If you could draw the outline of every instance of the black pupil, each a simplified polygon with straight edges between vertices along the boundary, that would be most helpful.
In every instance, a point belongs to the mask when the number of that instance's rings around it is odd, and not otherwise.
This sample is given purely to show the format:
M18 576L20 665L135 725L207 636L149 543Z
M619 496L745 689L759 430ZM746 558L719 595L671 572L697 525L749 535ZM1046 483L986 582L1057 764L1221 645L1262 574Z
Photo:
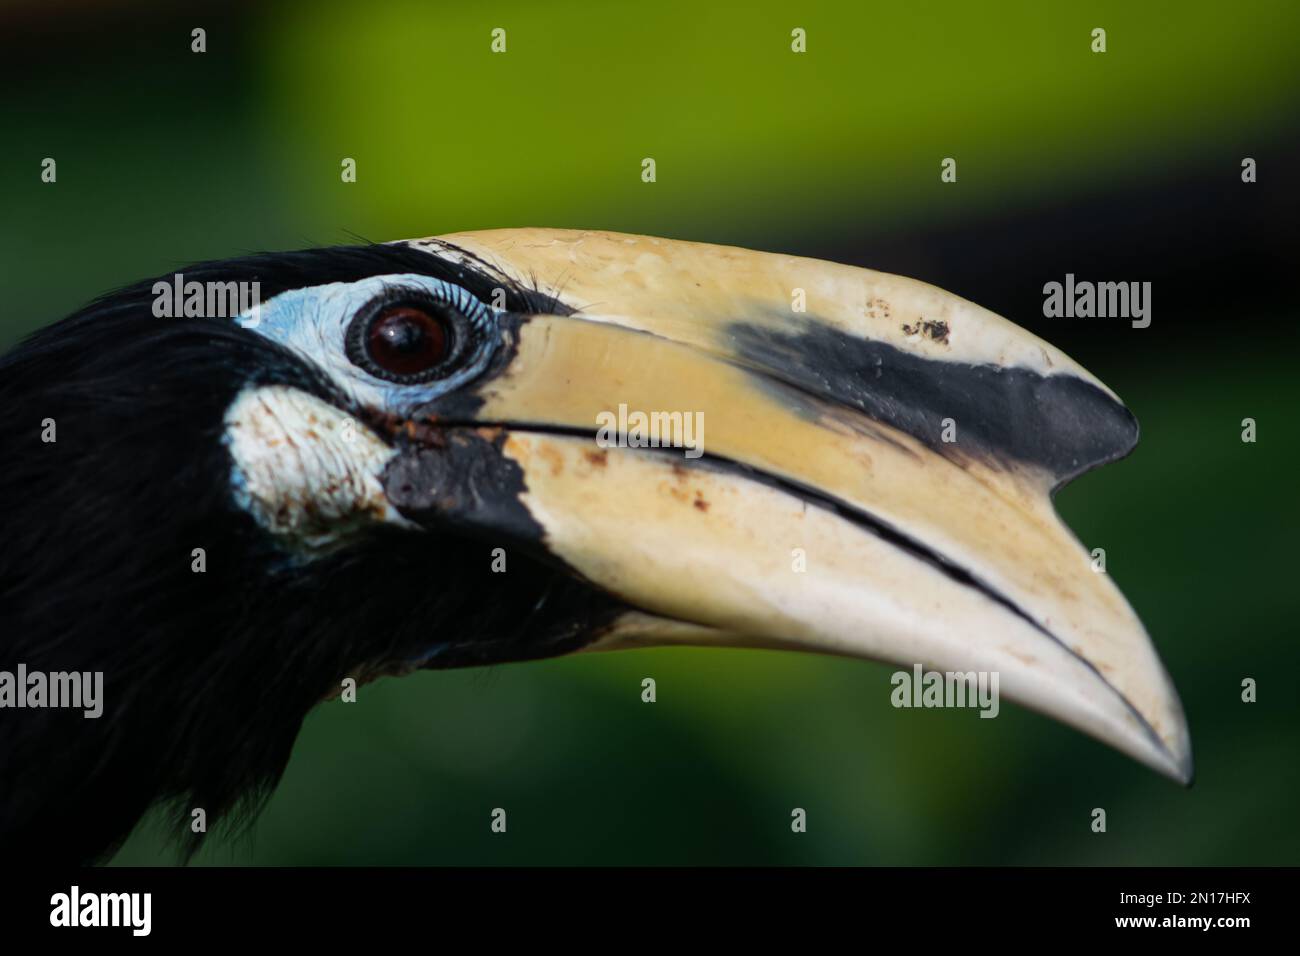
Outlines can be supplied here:
M438 365L445 357L447 349L447 333L442 321L417 308L410 306L395 306L384 311L373 321L369 329L367 346L370 358L381 368L393 374L409 375L422 373Z

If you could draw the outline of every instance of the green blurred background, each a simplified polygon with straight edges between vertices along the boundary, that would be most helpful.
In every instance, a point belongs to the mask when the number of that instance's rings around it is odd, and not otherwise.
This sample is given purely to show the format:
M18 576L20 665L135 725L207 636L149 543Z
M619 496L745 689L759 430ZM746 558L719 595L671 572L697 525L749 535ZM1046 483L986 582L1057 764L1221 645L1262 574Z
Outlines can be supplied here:
M1300 6L1289 2L736 3L372 2L133 4L13 2L0 8L1 347L126 281L245 252L523 225L604 228L810 254L916 276L982 303L1065 348L1115 389L1141 419L1144 439L1132 458L1080 480L1057 503L1086 546L1106 548L1109 570L1144 619L1182 693L1194 740L1198 781L1186 791L1067 728L1010 705L992 722L969 711L897 711L889 705L891 666L766 652L650 651L421 675L363 686L357 705L324 704L309 717L284 780L250 833L212 836L196 863L719 864L1300 864L1300 707L1296 687L1297 377L1296 293L1300 155ZM1153 327L1135 331L1124 320L1042 319L1042 285L1069 272L1086 279L1153 281ZM177 861L154 819L116 855L120 865ZM491 808L508 809L509 834L489 833ZM1089 831L1091 808L1107 808L1108 834ZM40 160L57 158L58 184L40 183ZM640 703L640 680L657 680L658 704ZM940 183L939 162L957 159L958 183ZM190 53L191 28L207 29L207 53ZM1241 183L1240 161L1257 159L1259 183ZM340 182L341 158L357 159L358 182ZM794 806L808 810L808 833L790 832ZM1259 681L1259 702L1240 702L1244 677ZM1258 443L1240 441L1242 418L1258 420ZM507 29L507 53L490 52L492 28ZM1107 53L1090 52L1092 28L1107 29ZM790 52L792 28L806 29L808 53ZM657 183L640 181L642 158L657 160Z

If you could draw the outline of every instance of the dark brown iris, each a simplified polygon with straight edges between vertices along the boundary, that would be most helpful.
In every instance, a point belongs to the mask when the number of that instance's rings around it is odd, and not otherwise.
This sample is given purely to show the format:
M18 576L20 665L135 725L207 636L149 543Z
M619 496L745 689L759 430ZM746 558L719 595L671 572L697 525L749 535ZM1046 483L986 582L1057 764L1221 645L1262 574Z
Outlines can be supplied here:
M394 375L417 375L437 366L447 356L448 332L442 320L412 306L399 305L386 308L371 323L367 336L367 350L369 358L380 368Z

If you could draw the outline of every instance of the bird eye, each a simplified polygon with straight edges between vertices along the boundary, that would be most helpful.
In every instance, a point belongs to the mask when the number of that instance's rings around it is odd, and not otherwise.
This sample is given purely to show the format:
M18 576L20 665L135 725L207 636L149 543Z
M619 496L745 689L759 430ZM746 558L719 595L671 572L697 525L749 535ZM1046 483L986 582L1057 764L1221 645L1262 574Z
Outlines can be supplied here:
M450 306L433 300L404 298L400 300L373 302L354 317L346 335L346 349L349 360L376 377L402 384L412 384L430 381L448 372L468 330L467 319Z
M448 355L449 331L442 320L412 306L399 305L382 310L370 323L366 336L367 353L372 362L387 372L402 376L418 375L435 367Z

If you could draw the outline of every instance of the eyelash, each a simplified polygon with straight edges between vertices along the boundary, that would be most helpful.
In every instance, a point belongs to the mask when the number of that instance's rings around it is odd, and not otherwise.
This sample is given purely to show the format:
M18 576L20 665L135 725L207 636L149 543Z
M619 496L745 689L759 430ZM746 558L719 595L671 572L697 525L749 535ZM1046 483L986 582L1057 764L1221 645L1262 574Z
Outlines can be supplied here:
M543 290L539 280L534 274L517 279L507 275L492 263L471 252L445 240L431 237L419 243L459 257L466 261L447 281L464 291L480 304L493 311L518 312L529 314L571 315L578 310ZM505 307L499 311L489 303L497 288L505 293Z

